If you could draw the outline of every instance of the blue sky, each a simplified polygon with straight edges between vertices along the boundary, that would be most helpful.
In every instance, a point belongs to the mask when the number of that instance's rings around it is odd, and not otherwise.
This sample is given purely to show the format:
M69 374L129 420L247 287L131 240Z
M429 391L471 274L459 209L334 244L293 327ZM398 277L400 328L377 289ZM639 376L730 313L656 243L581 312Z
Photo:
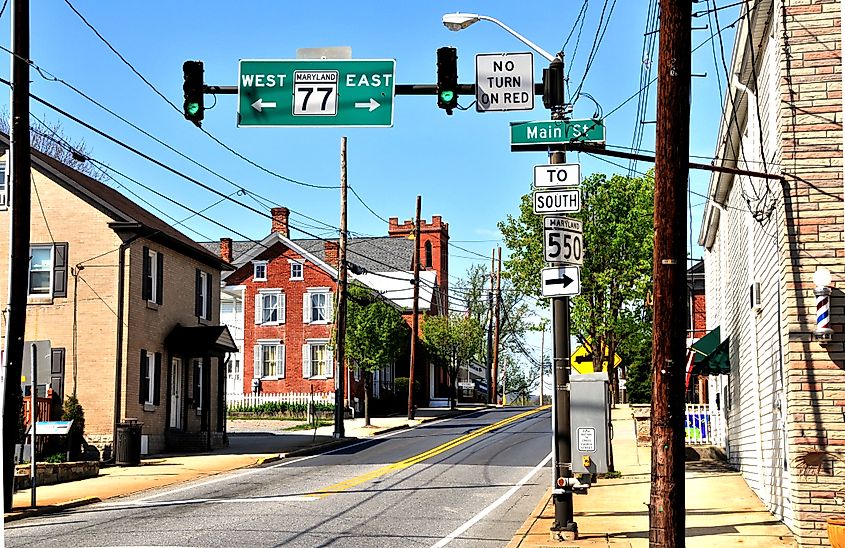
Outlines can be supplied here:
M527 47L495 25L484 21L455 34L441 24L442 13L458 11L480 13L498 18L551 53L561 50L583 3L579 0L555 2L442 1L375 3L326 1L301 3L269 1L247 8L233 2L113 2L70 0L88 20L160 93L182 108L182 63L189 58L203 60L207 84L236 85L239 59L292 59L297 48L350 45L354 58L395 59L397 84L436 82L435 50L447 44L458 48L460 82L471 83L474 78L474 55L480 53L529 51ZM423 195L423 216L440 215L449 223L452 242L487 257L499 238L496 222L516 212L520 196L529 190L533 165L547 162L544 152L509 152L509 121L549 119L538 96L534 112L477 113L474 108L447 116L432 96L395 98L393 128L236 128L236 96L223 94L206 114L204 129L271 172L316 185L338 184L340 136L348 136L349 183L380 217L411 218L417 193ZM247 188L293 210L292 226L305 222L309 232L330 237L332 230L296 215L301 212L331 225L338 225L338 191L302 187L287 183L245 163L204 135L150 89L73 13L64 0L32 2L31 58L37 65L76 87L174 147ZM584 76L587 56L593 44L602 8L615 4L609 25L582 87L609 112L638 91L648 1L588 0L586 17L576 51L577 27L566 49L566 66L573 89ZM52 122L61 121L66 135L85 140L93 157L197 210L218 202L218 198L124 150L34 103L33 113ZM32 92L183 172L228 194L235 188L172 153L80 97L62 84L46 80L32 71ZM693 71L709 76L693 79L691 155L712 156L721 108L712 52L708 44L693 56ZM223 224L258 240L269 231L269 221L232 204L222 203L206 211ZM635 126L636 98L606 118L608 144L629 147ZM349 228L357 234L386 234L386 225L350 196ZM117 177L121 182L179 220L191 214ZM569 161L582 161L582 173L626 171L585 155L569 154ZM459 278L472 262L486 259L452 247L451 274ZM213 240L233 233L195 217L186 225ZM697 239L704 198L691 196L692 241ZM692 192L705 194L709 173L692 173ZM585 98L576 104L574 117L590 117L595 107ZM654 150L654 124L644 125L643 149ZM719 12L723 26L738 17L734 8ZM693 46L709 38L711 30L693 31ZM723 36L728 62L733 38L730 29ZM539 81L545 60L535 55L535 78ZM645 119L654 121L654 85ZM10 23L8 7L0 22L8 30ZM707 24L707 16L693 20L698 27ZM9 31L1 33L4 46L9 46ZM260 206L249 197L237 197L255 207ZM700 2L693 9L702 10L713 4ZM459 102L467 107L474 98L462 97ZM656 51L652 75L656 77ZM693 256L702 256L694 245ZM8 77L8 63L1 72Z

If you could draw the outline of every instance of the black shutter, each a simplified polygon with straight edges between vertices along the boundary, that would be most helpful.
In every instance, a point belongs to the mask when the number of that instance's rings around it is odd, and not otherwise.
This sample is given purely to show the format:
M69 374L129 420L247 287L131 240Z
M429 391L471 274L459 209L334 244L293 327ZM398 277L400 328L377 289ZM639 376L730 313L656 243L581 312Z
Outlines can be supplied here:
M52 348L51 353L51 374L50 383L54 392L62 402L64 399L64 383L65 361L65 348Z
M155 367L154 372L154 393L153 404L157 406L160 405L161 377L162 353L156 352L154 356L154 363Z
M54 243L53 283L53 288L52 293L54 297L67 297L67 278L68 270L67 263L68 243Z
M142 349L140 351L140 373L139 396L139 403L143 405L146 403L146 399L149 392L149 385L147 375L148 362L146 350Z
M212 319L212 312L213 294L212 290L213 286L213 278L211 273L207 273L206 282L206 301L205 305L206 309L206 317L210 322Z
M164 255L161 253L157 253L157 259L156 288L156 303L160 305L163 303L163 271L164 273L163 265Z
M196 269L195 280L195 316L202 317L202 304L201 300L202 282L201 272L200 269Z
M142 289L142 297L144 300L148 300L152 297L151 272L151 267L149 251L149 247L143 246L143 266Z

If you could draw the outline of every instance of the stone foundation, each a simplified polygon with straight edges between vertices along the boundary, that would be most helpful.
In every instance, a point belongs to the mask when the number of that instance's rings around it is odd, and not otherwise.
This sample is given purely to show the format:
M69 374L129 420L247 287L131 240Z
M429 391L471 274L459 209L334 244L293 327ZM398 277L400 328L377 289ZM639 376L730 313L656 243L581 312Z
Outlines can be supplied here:
M50 485L94 477L98 477L100 465L99 461L83 461L79 462L57 463L36 463L36 472L37 486ZM29 489L31 485L30 470L30 464L15 466L15 489Z

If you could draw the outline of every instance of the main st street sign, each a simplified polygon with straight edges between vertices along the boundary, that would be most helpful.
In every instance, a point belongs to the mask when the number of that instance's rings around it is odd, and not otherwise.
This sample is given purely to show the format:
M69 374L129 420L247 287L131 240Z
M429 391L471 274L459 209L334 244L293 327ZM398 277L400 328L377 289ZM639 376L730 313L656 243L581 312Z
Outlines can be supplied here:
M510 125L512 151L534 150L543 151L548 150L548 145L574 143L588 143L603 144L605 140L605 129L603 120L591 119L571 119L567 120L533 121L529 122L515 122Z
M321 126L390 127L393 122L393 102L395 86L395 60L241 60L239 64L238 97L238 127Z

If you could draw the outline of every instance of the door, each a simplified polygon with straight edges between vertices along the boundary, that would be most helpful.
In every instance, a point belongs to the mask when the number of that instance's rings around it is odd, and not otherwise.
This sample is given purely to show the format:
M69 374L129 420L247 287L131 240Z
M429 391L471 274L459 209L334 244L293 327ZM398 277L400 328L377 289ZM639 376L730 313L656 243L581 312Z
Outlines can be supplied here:
M182 362L181 358L175 357L172 360L170 387L171 385L170 404L170 428L177 429L182 429L182 415L183 387Z
M244 390L241 363L241 353L230 353L226 363L227 373L227 377L226 384L227 394L243 394Z

